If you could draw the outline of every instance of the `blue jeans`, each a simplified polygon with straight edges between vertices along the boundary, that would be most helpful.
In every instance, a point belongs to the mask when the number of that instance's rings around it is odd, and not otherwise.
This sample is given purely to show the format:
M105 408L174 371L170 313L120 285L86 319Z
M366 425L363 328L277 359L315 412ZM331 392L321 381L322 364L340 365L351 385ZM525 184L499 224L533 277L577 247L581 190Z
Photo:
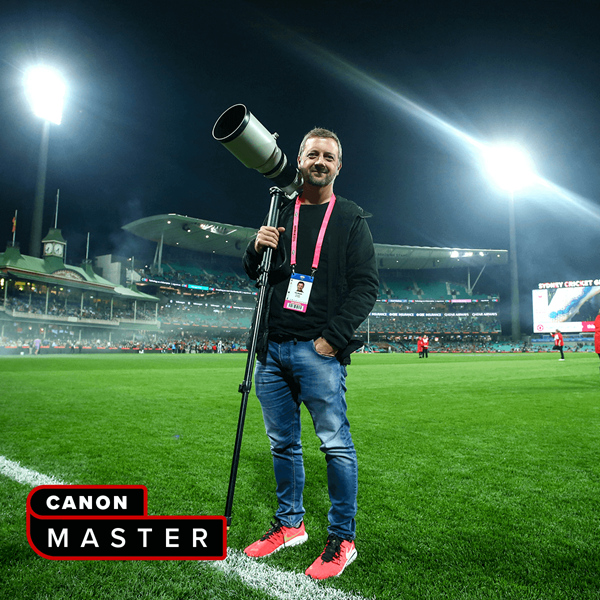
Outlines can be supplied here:
M320 450L325 453L327 465L328 489L331 506L328 515L329 523L328 532L352 540L355 536L355 517L357 510L358 471L356 454L346 413L345 391L346 369L335 357L325 357L316 352L313 341L277 343L270 341L265 362L257 361L255 376L256 393L261 404L266 431L270 441L274 467L278 505L276 516L284 526L297 527L302 522L304 514L303 495L305 476L302 453L300 407L303 402L311 414L316 433L321 442Z

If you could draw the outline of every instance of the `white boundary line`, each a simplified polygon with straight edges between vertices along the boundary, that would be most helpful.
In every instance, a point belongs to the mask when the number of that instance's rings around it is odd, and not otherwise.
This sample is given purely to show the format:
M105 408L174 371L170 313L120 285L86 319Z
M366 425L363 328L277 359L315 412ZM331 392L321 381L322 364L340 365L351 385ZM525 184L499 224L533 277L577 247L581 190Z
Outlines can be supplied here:
M303 574L284 571L248 557L242 552L229 548L227 559L213 565L228 574L235 574L248 586L266 593L279 600L365 600L363 596L354 594L349 594L338 589L330 587L321 587L320 583Z
M226 574L239 577L247 586L265 593L278 600L366 600L362 595L349 594L332 587L321 587L320 583L303 574L289 572L270 566L263 562L251 559L242 552L228 547L226 560L206 563L222 571ZM21 466L19 462L14 462L0 455L0 473L22 484L34 487L41 485L69 485L51 476L47 476Z
M19 462L14 462L9 460L3 456L0 456L0 473L20 483L34 487L41 485L66 485L66 483L53 477L46 476L21 466Z

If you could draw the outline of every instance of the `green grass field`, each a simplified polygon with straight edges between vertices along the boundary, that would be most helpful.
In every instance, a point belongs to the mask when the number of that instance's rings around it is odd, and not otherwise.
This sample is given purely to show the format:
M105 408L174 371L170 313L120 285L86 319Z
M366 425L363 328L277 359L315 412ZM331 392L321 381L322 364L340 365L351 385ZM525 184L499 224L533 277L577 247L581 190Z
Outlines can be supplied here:
M595 354L568 354L564 363L554 353L534 355L431 355L427 361L414 355L355 355L348 377L349 418L359 458L358 559L338 578L319 585L368 598L435 599L555 599L600 598L600 362ZM226 355L87 355L0 358L0 455L27 468L72 484L146 484L150 515L223 515L240 401L238 386L243 377L246 356ZM28 545L25 528L26 497L31 488L0 474L0 597L13 599L246 598L256 600L270 598L269 592L250 589L240 578L201 561L49 561L38 556ZM252 393L249 404L228 546L240 550L264 533L276 507L270 454L257 399ZM321 551L326 537L328 501L324 460L305 410L303 438L307 476L305 495L307 543L271 556L262 562L283 571L302 573Z

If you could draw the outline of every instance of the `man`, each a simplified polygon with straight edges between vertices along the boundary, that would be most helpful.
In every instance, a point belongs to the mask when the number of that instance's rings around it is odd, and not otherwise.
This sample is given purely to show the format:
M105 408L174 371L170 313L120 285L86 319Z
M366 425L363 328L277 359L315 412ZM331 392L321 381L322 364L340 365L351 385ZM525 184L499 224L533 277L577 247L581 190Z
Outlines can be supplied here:
M368 316L376 300L379 284L372 238L365 219L370 215L357 205L333 194L333 185L342 165L342 148L336 134L318 127L306 134L299 151L298 166L304 178L304 187L297 199L283 202L277 227L262 226L244 255L244 268L252 279L256 279L263 251L268 247L275 248L266 301L264 322L259 325L255 382L273 458L278 506L272 526L261 539L245 549L247 556L264 557L282 549L304 543L308 537L304 523L303 491L305 478L300 435L300 409L302 402L309 411L327 461L328 488L330 501L328 536L324 551L305 572L311 577L321 579L339 575L357 556L354 540L357 505L357 460L346 414L345 383L351 353L363 344L352 338L355 331ZM300 279L303 283L302 300L294 298Z
M428 358L429 339L427 335L425 334L422 339L422 350L424 358Z
M558 361L564 361L564 354L563 349L564 343L563 336L560 330L556 329L554 334L553 335L554 342L555 344L554 349L556 350L560 350L561 357Z

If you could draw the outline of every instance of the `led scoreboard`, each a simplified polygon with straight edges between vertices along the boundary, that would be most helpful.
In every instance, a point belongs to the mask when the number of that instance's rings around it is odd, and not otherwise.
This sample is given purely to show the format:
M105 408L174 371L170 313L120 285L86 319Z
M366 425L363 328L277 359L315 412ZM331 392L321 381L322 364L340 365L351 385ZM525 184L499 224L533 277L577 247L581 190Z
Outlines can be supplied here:
M600 308L600 279L581 280L543 283L538 284L538 289L532 290L533 318L533 325L534 333L548 333L553 332L557 329L564 333L591 333L595 331L594 320Z

